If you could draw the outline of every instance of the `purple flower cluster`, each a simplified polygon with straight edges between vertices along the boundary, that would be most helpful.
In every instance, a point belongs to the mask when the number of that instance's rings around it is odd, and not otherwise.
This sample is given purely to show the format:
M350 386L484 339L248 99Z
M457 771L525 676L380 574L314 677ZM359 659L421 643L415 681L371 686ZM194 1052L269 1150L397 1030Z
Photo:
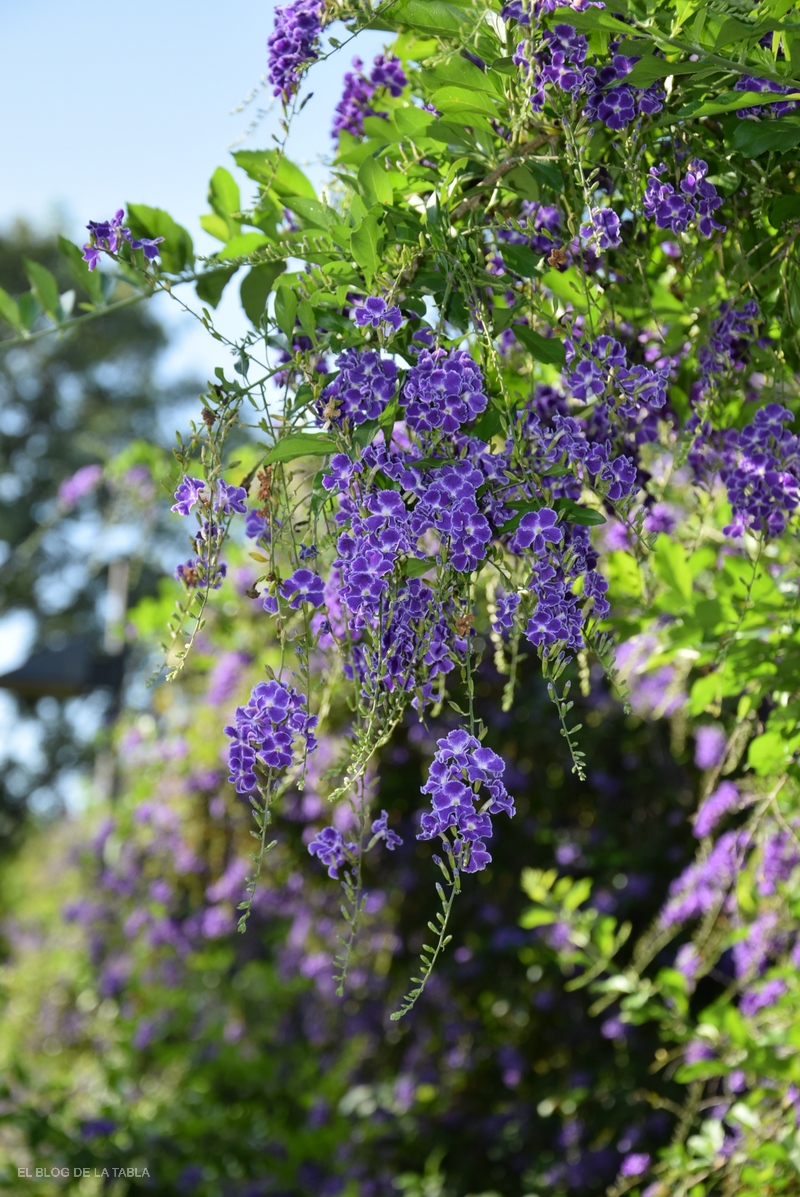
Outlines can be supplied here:
M381 638L381 648L383 659L383 683L389 691L397 687L409 691L417 691L424 704L432 700L435 678L451 671L466 649L466 642L462 637L453 635L453 605L437 599L431 586L421 578L412 578L398 592L392 604ZM362 670L362 687L368 692L372 689L368 670Z
M222 528L212 520L204 520L192 539L195 555L185 562L177 565L173 575L189 589L219 589L227 572L226 564L217 559L217 554L222 538Z
M619 216L609 207L592 209L589 220L581 225L580 234L583 244L594 246L601 250L618 247L621 243Z
M341 832L336 828L329 826L320 831L308 845L308 851L313 856L317 856L321 864L327 868L328 874L331 878L338 879L339 869L351 862L357 852L357 845L351 841L345 841Z
M668 169L665 163L650 169L642 204L644 214L655 221L658 228L671 230L675 235L686 231L690 224L695 223L700 234L708 239L715 230L725 231L725 227L714 218L713 214L723 201L713 184L706 181L708 166L703 160L693 159L688 164L684 175L679 184L679 192L669 183L661 183L661 177Z
M740 1000L741 1013L748 1017L752 1017L761 1010L775 1005L789 990L784 980L776 978L765 982L761 986L749 990L743 994Z
M748 925L744 937L737 940L732 949L732 953L737 979L748 980L763 973L770 957L776 954L784 947L785 936L778 931L778 913L773 910L767 910Z
M403 843L402 837L388 827L388 815L386 811L382 810L381 814L377 819L373 821L371 828L372 834L375 839L383 841L388 850L393 851Z
M427 350L423 348L419 353L416 364L409 370L403 390L406 407L406 422L416 433L431 433L440 430L445 433L456 433L462 425L475 419L485 410L488 402L481 370L466 350L454 350L449 353L442 349Z
M60 483L58 490L59 501L68 509L73 508L79 501L97 488L102 480L103 476L103 467L98 464L90 464L79 469L71 476Z
M513 799L508 793L501 779L505 768L503 760L490 749L483 747L475 737L460 729L456 729L437 741L437 750L422 792L431 797L431 810L423 813L418 839L428 840L440 835L448 844L447 834L452 831L455 837L451 849L458 866L464 872L479 872L492 860L484 842L492 836L491 816L504 812L512 816L515 812Z
M356 137L364 136L364 117L369 116L386 117L387 113L377 111L371 106L376 94L382 87L394 97L400 96L408 81L398 58L381 54L376 57L369 77L364 75L362 59L354 57L352 64L356 71L346 73L344 80L344 91L335 111L332 135L335 139L342 130Z
M663 90L658 84L644 89L623 82L639 58L624 57L617 53L619 42L612 42L609 47L611 62L601 67L586 64L588 45L586 37L569 24L558 24L551 30L546 30L531 60L534 69L532 107L535 112L542 111L545 101L545 88L550 85L570 94L574 100L581 99L584 113L591 119L602 121L611 131L620 131L638 116L656 114L663 107Z
M747 835L742 833L731 831L723 834L704 859L688 867L670 886L669 899L661 914L662 924L667 928L704 915L717 904L723 902L741 867L741 858L747 847Z
M778 404L772 403L756 411L753 422L740 431L731 446L734 458L719 471L726 486L733 513L733 521L725 530L731 534L740 534L748 527L759 529L770 537L782 534L800 499L800 441L783 425L793 420L792 412Z
M267 41L269 57L268 73L273 89L273 95L282 97L286 103L299 85L303 66L318 58L318 40L321 32L324 7L322 0L295 0L292 4L276 8L274 28Z
M338 879L340 868L355 864L359 851L358 845L354 842L345 840L341 831L335 827L329 826L317 833L308 845L308 851L313 856L317 856L321 864L326 867L330 877ZM367 847L367 851L382 840L388 850L393 851L403 843L402 837L388 827L388 814L384 809L378 818L373 821L371 826L372 838Z
M340 374L324 389L318 404L318 412L321 422L340 426L345 419L357 425L380 417L395 394L397 382L397 367L392 361L382 358L379 352L372 350L362 351L352 348L344 351L335 361Z
M125 209L118 209L111 221L99 222L90 221L87 226L90 233L90 240L83 248L83 259L88 263L88 270L93 271L97 266L102 252L116 254L124 242L128 242L132 250L142 249L146 260L153 261L159 256L158 245L164 241L164 237L134 239L130 229L122 225Z
M562 248L563 242L559 235L561 224L561 215L557 207L542 204L535 201L522 201L517 222L520 228L502 228L497 231L498 241L507 243L528 245L534 252L549 254L552 250Z
M734 85L734 91L761 93L769 93L786 95L791 94L797 90L773 81L749 75L739 77ZM769 110L777 117L797 108L799 102L782 100L770 104L754 105L738 109L735 114L740 118L752 117L762 117Z
M389 325L394 331L398 331L402 325L403 321L399 307L395 306L388 307L383 297L367 297L362 305L356 308L354 317L356 326L361 328L369 326L377 329L382 323Z
M721 762L727 741L726 733L719 727L714 725L700 725L695 732L695 748L694 761L696 766L701 769L711 769L715 767Z
M695 818L693 831L696 838L702 838L710 834L725 815L739 806L740 798L737 786L729 781L723 781L705 800L699 809Z
M310 753L317 747L314 732L317 722L316 716L309 715L305 697L281 682L272 680L257 682L245 707L236 707L233 725L225 727L225 733L233 740L229 750L230 781L234 783L238 793L248 794L257 788L258 780L255 770L258 764L264 769L275 770L287 768L293 763L297 737L303 738L306 754Z
M493 530L478 505L476 494L485 481L483 473L466 462L449 462L443 458L441 469L424 471L413 465L414 459L393 458L371 445L361 462L379 467L391 480L399 482L414 504L409 507L400 492L383 487L360 498L342 493L337 522L345 528L336 541L339 555L333 566L341 571L343 601L356 617L356 626L375 616L383 596L389 593L390 578L401 555L430 558L430 553L418 548L419 539L435 537L439 550L439 559L446 558L454 569L462 573L474 569L485 556ZM424 593L410 591L409 600L420 603ZM336 458L330 465L337 468Z

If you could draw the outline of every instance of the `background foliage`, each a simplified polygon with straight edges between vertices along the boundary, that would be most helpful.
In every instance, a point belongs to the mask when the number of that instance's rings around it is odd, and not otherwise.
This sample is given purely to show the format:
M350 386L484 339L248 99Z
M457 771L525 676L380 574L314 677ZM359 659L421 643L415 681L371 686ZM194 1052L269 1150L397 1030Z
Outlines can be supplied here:
M798 348L797 13L791 0L734 4L506 5L409 0L365 10L305 2L280 13L269 66L285 112L282 141L214 172L203 227L221 242L215 257L197 261L190 235L156 207L128 205L129 241L107 243L110 270L89 273L77 247L61 244L64 266L33 246L25 284L9 248L0 312L8 327L2 381L12 401L7 499L15 504L8 601L97 637L96 596L82 574L75 600L47 607L55 515L54 484L100 457L113 521L116 486L137 512L153 510L149 484L197 476L243 487L261 530L246 543L235 518L201 536L188 589L158 578L159 553L146 547L128 621L139 646L154 646L169 622L166 662L172 680L116 723L116 797L30 837L5 876L2 1146L6 1189L18 1191L17 1167L69 1166L70 1179L26 1181L26 1192L454 1194L789 1194L798 1187L797 940L797 557L793 523L800 481L796 436ZM357 518L322 475L357 465L392 483L388 446L400 412L434 462L504 460L515 485L516 516L496 503L489 472L477 497L492 520L492 547L464 570L438 545L392 562L392 594L423 576L444 603L451 703L422 700L436 673L419 663L414 688L384 691L343 634L341 661L290 587L310 538L315 573L335 569L335 511ZM444 951L411 1015L391 1022L423 945L435 867L418 832L420 795L439 738L464 723L502 756L517 815L496 825L490 867L464 878ZM235 278L252 330L210 384L171 466L158 445L148 361L159 334L135 304L156 289L195 294L212 337L214 306ZM276 789L265 768L240 794L226 780L226 724L267 668L295 681L324 718L320 747ZM342 387L348 362L379 348L410 385L425 332L435 345L479 365L482 404L450 438L413 429L409 389L360 419ZM336 18L394 36L383 60L355 66L337 111L331 185L319 196L286 151L306 65L338 44L321 30ZM387 812L404 845L344 858L346 922L360 925L340 1000L332 978L343 894L307 852L327 823L347 840L357 821L346 800L354 776L359 800ZM499 623L500 580L532 622L548 607L542 555L569 582L538 640L519 616ZM271 831L244 936L234 930L248 880L253 815ZM513 547L544 509L553 514L566 549ZM358 317L367 296L398 306L398 325ZM594 589L592 557L572 569L587 527L607 591ZM75 1169L129 1168L133 1176L76 1178ZM160 265L132 241L159 238ZM71 420L84 437L51 436ZM68 299L66 269L82 290ZM5 805L19 811L20 782Z

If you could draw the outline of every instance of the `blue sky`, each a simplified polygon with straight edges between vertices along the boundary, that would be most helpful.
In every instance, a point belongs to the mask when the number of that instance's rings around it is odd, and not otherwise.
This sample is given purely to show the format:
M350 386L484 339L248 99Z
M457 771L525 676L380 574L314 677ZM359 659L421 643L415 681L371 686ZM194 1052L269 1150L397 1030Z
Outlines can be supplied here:
M3 185L0 189L0 229L7 230L20 216L40 229L56 229L79 241L89 219L105 219L126 202L142 202L165 208L192 233L199 252L210 252L217 244L201 231L198 218L205 210L208 179L218 165L233 165L228 156L235 143L254 148L266 147L279 129L280 108L263 85L267 64L266 39L272 28L275 4L270 1L236 0L225 7L213 0L138 0L135 6L90 0L2 0L4 59L0 80L0 109L8 115L0 134ZM315 69L308 86L315 93L293 127L291 155L319 185L326 176L323 157L331 151L331 116L355 51L368 60L384 45L386 34L368 34ZM223 350L165 296L154 300L173 337L162 365L162 377L211 375L214 366L229 364ZM15 666L27 655L27 629L4 622L0 630L0 673ZM234 336L245 327L234 286L217 311L220 328ZM256 95L243 111L233 112L252 91Z
M3 0L4 65L0 77L0 105L9 116L0 135L4 182L0 192L0 228L6 229L20 215L38 227L55 227L78 240L88 219L103 219L129 200L163 207L190 230L201 253L217 245L199 229L209 177L217 165L228 164L233 142L262 149L279 129L280 107L262 85L267 65L266 39L273 26L274 2L237 0L226 6L210 0L138 0L135 6L88 0ZM308 86L315 93L293 128L292 155L319 185L326 175L321 158L331 150L330 123L345 73L356 50L366 60L379 51L387 34L367 34L313 70ZM167 378L188 369L209 372L220 362L220 349L166 298L157 301L175 342L162 367ZM219 310L220 327L233 334L243 325L234 288ZM253 90L256 96L243 111L233 112Z

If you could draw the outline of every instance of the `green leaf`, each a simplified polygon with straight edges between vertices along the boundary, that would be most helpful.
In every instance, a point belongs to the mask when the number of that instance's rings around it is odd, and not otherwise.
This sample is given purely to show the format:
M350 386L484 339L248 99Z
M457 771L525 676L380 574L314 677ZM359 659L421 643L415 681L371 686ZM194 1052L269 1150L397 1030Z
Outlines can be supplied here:
M452 5L445 3L441 0L401 0L386 11L393 25L402 26L438 36L449 37L458 33L469 18L468 14Z
M15 329L20 332L25 331L25 326L21 318L19 306L16 302L4 289L0 288L0 317Z
M360 188L368 207L379 205L386 207L391 206L393 199L393 189L387 173L373 156L368 156L362 163L358 173L358 180Z
M501 412L492 403L474 424L470 434L487 443L496 435L502 431L503 426Z
M221 268L204 271L197 281L195 288L198 298L215 309L219 303L225 287L239 267L230 266Z
M560 194L564 192L564 180L560 171L548 162L527 160L526 167L537 181L541 184L549 187Z
M280 261L252 267L242 282L240 290L241 304L248 318L254 326L258 328L265 310L268 297L273 288L275 281L285 270L285 262Z
M294 291L285 284L276 288L275 299L275 316L278 326L291 343L294 333L297 308L297 297Z
M380 227L376 218L368 214L352 232L350 240L351 251L356 262L368 277L372 278L378 270L380 259Z
M624 79L625 84L643 88L648 87L658 80L671 76L690 75L709 70L709 64L703 61L693 62L669 62L651 55L646 55L640 59Z
M553 508L565 517L567 522L585 526L597 526L607 523L606 518L597 510L581 506L571 499L559 498L553 502Z
M499 91L498 85L490 72L485 72L469 60L457 55L431 69L421 71L422 85L431 88L448 84L487 92L496 95Z
M553 12L548 23L568 23L581 32L590 32L596 30L608 30L620 33L629 38L632 31L630 26L615 18L605 11L594 8L590 8L583 12L570 8L560 8ZM622 5L617 5L618 10L622 9Z
M236 235L219 250L217 256L221 260L247 256L266 245L271 241L265 234L256 232L247 232Z
M539 259L529 248L520 245L503 243L501 247L501 255L504 262L511 271L523 278L533 278L541 273L538 264Z
M410 106L395 109L393 113L393 120L398 130L401 134L413 137L420 137L434 122L433 116L429 112Z
M128 223L134 236L152 238L163 236L165 240L159 247L159 253L164 269L171 273L179 273L194 264L194 252L192 240L187 230L181 226L164 210L140 204L128 204Z
M477 112L491 118L498 118L498 109L486 93L455 86L446 86L439 89L433 94L432 103L446 115L458 116L464 113Z
M209 235L224 243L231 239L232 233L228 222L217 214L211 213L200 216L200 225Z
M757 121L743 120L735 130L733 141L733 145L747 157L754 158L770 150L785 151L797 145L800 140L800 120L796 117L788 116L771 120Z
M678 112L661 119L663 123L673 123L685 119L730 113L744 107L763 106L775 102L775 93L741 92L730 91L721 93L716 100L700 103L694 102L683 107ZM744 123L753 124L748 118L742 118L736 127L737 131ZM798 93L792 93L796 98ZM781 99L793 97L781 97Z
M64 313L60 302L58 286L55 278L49 270L40 264L26 258L24 262L25 272L31 284L33 293L44 312L57 324L64 320Z
M435 562L428 558L423 559L409 558L402 563L402 572L404 576L412 578L420 577L435 567Z
M265 184L279 197L305 197L311 199L316 199L315 190L303 171L277 150L243 150L234 152L233 157L239 167L253 180Z
M78 246L62 236L58 236L59 247L67 262L68 268L73 279L88 294L91 301L95 306L102 306L105 301L103 289L103 275L98 271L89 271L88 264L84 259L81 250Z
M784 222L800 220L800 194L778 196L772 203L769 209L769 222L776 228L780 228Z
M758 25L746 24L734 17L728 17L722 24L714 44L714 51L716 52L725 47L738 42L756 42L767 32L776 27L770 22Z
M532 173L525 166L519 166L505 176L503 185L509 188L526 199L537 200L539 196L539 186Z
M692 577L683 546L665 535L660 535L657 541L654 556L654 568L659 577L687 603L691 602L692 592Z
M326 229L330 227L336 221L336 214L322 204L318 199L301 196L285 197L283 202L286 207L300 217L307 226Z
M777 773L785 769L790 755L789 744L776 731L768 731L751 741L748 750L748 764L758 775L763 776Z
M220 166L215 171L209 183L208 200L213 212L225 222L228 230L226 240L235 236L240 232L241 226L239 221L233 219L232 214L240 212L241 204L241 199L238 185L228 170Z
M566 351L563 343L555 337L547 338L524 325L515 325L513 330L515 336L531 354L534 360L558 366L564 366L566 362Z
M312 343L316 343L317 338L316 323L314 310L310 302L306 299L302 299L298 305L298 316L302 330Z
M41 307L32 291L28 291L21 295L18 301L18 307L20 319L24 330L29 331L32 329L34 323L41 311Z
M283 463L307 456L322 456L335 452L337 446L335 440L329 436L301 433L293 433L277 441L268 452L264 460L266 464Z

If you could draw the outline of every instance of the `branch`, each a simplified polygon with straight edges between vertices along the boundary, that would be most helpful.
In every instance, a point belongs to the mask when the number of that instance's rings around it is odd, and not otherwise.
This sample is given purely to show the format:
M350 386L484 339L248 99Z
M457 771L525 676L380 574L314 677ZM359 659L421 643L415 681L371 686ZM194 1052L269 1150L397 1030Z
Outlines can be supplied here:
M551 142L551 135L543 134L536 138L523 144L514 156L507 159L487 175L481 182L476 185L475 193L460 203L450 217L454 221L475 208L480 204L483 198L482 191L493 187L503 177L523 162L525 158L543 146Z

